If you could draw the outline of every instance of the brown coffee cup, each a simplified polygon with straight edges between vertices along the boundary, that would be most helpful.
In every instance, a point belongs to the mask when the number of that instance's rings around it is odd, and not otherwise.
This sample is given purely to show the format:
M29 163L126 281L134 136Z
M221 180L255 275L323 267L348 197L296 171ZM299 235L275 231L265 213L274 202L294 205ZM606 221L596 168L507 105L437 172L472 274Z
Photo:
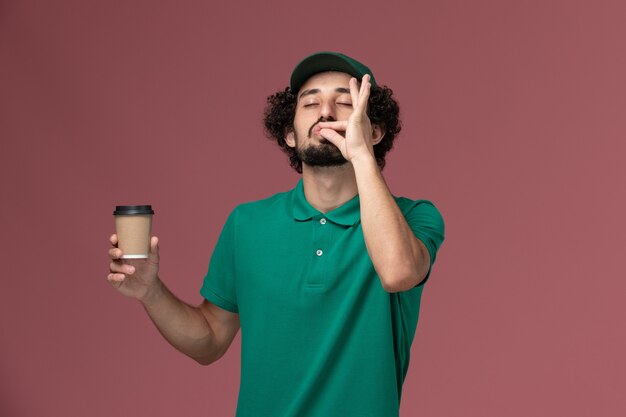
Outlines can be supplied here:
M150 205L137 205L135 206L116 206L116 210L114 211L116 231L118 238L118 246L123 252L122 259L129 259L145 258L149 257L151 233L153 211Z

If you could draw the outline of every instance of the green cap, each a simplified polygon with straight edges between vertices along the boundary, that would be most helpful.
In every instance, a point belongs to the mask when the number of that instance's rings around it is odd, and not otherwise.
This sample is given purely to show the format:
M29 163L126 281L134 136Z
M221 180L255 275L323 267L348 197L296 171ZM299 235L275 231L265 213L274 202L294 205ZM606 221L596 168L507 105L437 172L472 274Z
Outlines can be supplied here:
M376 86L376 81L370 69L363 64L343 54L335 52L317 52L305 58L297 64L292 73L290 81L290 87L292 92L297 93L308 78L317 73L328 71L334 71L343 72L353 76L360 81L365 74L369 74L372 86Z

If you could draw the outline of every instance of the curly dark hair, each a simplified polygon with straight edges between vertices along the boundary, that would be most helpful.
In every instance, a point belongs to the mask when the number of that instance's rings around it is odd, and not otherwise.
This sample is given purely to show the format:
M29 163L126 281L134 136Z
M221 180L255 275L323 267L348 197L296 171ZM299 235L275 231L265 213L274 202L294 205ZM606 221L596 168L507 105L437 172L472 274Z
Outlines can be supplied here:
M267 102L264 114L265 133L268 139L275 141L284 152L288 155L291 167L302 174L302 163L295 150L286 143L285 138L286 133L293 131L293 126L297 99L288 86L284 90L267 97ZM393 96L393 91L385 86L372 86L368 102L367 114L371 123L380 126L385 132L383 139L374 146L374 153L378 165L381 170L385 167L385 155L392 149L394 140L401 130L401 123L399 117L399 107Z

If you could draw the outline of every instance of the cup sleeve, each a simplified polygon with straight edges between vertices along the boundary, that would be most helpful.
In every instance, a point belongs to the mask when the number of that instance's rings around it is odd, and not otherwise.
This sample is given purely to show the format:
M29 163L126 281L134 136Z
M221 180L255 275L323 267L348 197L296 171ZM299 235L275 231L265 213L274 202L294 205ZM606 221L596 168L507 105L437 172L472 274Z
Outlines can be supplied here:
M204 298L221 308L234 313L238 313L238 308L236 290L236 225L236 208L229 216L221 232L210 260L208 270L203 282L200 293Z
M432 202L425 200L418 200L413 203L405 214L405 217L415 236L423 242L429 252L430 258L430 263L428 272L426 276L419 285L423 285L429 277L439 249L443 242L445 229L444 221L439 211Z

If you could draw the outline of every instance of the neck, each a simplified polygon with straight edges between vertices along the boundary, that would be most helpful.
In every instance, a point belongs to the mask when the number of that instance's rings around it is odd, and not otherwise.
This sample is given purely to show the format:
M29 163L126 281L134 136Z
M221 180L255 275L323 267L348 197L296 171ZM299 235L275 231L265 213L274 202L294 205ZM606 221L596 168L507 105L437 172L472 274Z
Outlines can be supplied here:
M358 192L355 174L351 163L347 163L341 166L327 167L313 167L303 164L303 183L305 196L310 205L323 213L330 211L342 205L356 196Z

